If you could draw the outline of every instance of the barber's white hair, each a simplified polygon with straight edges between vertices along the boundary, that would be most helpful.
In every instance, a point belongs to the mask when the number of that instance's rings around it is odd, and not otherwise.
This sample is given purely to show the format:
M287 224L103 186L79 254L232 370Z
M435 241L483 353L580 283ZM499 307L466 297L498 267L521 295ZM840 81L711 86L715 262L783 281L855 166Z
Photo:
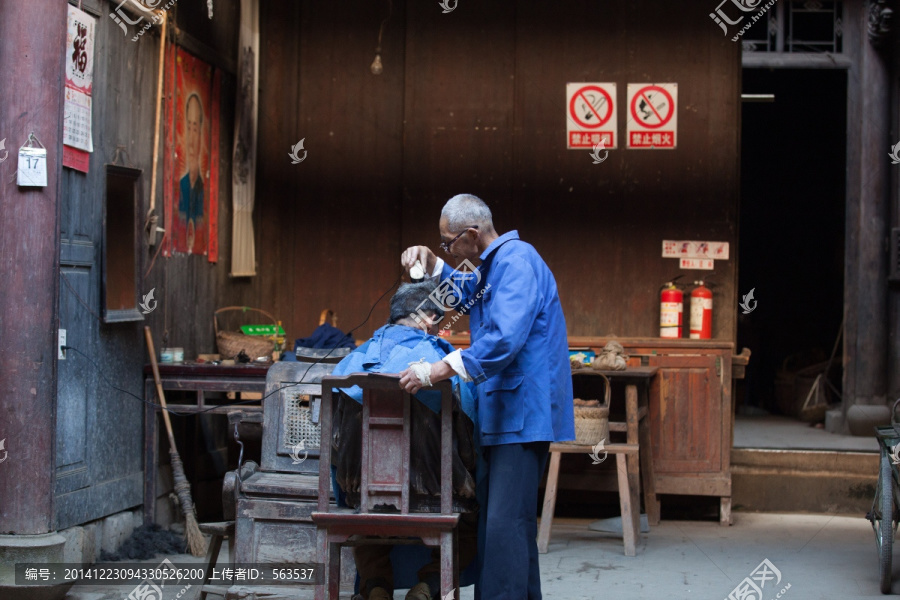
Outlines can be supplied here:
M483 231L493 231L492 214L486 203L476 196L469 194L460 194L453 197L446 202L441 213L441 218L447 220L447 226L450 232L460 232L467 227L476 226Z

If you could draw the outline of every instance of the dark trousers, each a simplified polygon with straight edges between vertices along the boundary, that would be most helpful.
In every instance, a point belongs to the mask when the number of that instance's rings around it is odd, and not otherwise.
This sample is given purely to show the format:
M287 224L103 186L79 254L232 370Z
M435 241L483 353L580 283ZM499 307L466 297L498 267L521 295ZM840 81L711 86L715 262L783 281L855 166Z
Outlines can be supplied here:
M481 573L475 596L476 600L541 600L540 573L536 540L537 526L538 487L545 468L549 449L549 442L524 443L482 447L486 464L485 495L480 511L479 534L479 559L481 563Z

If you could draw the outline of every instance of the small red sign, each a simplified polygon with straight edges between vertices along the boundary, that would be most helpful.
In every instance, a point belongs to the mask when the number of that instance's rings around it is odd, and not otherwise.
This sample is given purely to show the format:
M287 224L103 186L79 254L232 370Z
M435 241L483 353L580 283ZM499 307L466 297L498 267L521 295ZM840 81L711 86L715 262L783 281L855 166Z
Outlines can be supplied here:
M89 167L90 153L64 144L63 149L63 166L77 170L84 173L88 173Z

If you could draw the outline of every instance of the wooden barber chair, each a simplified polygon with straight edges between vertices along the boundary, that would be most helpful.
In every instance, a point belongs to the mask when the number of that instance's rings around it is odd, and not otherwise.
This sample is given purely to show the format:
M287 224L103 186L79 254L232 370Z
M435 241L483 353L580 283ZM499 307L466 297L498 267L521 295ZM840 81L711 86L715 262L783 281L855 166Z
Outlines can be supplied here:
M459 598L459 579L456 549L457 526L460 514L453 512L452 485L452 395L450 382L444 381L433 387L441 392L440 513L410 512L410 395L399 388L399 376L369 373L361 373L340 377L323 377L321 384L321 440L331 439L333 420L333 389L357 386L363 389L360 498L360 509L336 508L328 503L331 484L331 444L323 444L319 450L318 509L310 515L317 528L317 562L325 564L324 585L316 586L316 600L338 600L342 568L342 550L351 545L417 543L440 548L441 574L441 598Z

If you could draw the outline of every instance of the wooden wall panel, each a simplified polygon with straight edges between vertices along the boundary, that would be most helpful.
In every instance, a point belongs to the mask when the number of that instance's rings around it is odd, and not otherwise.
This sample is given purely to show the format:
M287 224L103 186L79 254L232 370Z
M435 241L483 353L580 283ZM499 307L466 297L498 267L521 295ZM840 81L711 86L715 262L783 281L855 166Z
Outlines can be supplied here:
M513 15L509 3L488 2L469 5L465 10L445 14L424 3L408 3L407 66L405 105L402 249L414 245L427 245L444 259L450 258L439 249L438 223L441 209L446 200L459 193L473 193L487 201L495 212L495 222L499 228L508 214L496 211L497 207L507 204L513 192L512 177L516 43ZM463 317L451 327L456 332L468 330L468 317Z
M218 160L218 227L219 261L210 264L206 256L178 254L168 258L159 255L150 268L157 247L145 248L142 274L146 273L142 293L154 288L159 307L145 318L153 333L157 349L165 345L183 347L186 359L194 359L197 354L216 352L216 346L212 318L216 308L238 303L241 283L229 278L232 222L231 170L235 105L235 73L230 70L234 67L238 41L239 3L216 3L212 20L208 19L206 3L192 3L182 6L177 3L169 13L169 42L177 38L173 30L177 25L179 38L184 49L213 64L221 73ZM153 123L159 37L159 27L153 27L153 37L144 36L137 43L145 45L148 57L132 66L147 71L148 83L129 92L129 97L133 94L142 98L142 118L146 121L139 127L130 129L146 156L141 166L144 170L144 216L149 206ZM165 144L165 112L169 103L164 102L162 114L156 209L161 227L165 216L163 168L165 152L174 151ZM142 333L138 331L137 342L143 344Z
M102 250L106 164L114 162L118 146L123 149L119 163L144 169L139 183L145 203L149 197L150 158L152 153L152 133L156 45L154 38L146 35L134 43L102 10L96 15L93 92L92 133L94 148L86 174L63 167L60 206L61 280L59 290L60 328L67 329L67 344L79 350L68 350L66 360L59 363L56 435L55 527L61 529L102 517L141 504L140 490L132 484L141 475L141 433L142 404L109 386L104 380L114 381L118 387L138 392L142 389L141 370L146 357L140 334L140 323L101 324ZM139 255L138 270L147 266ZM147 208L137 207L142 219ZM86 11L98 8L86 5Z
M113 162L118 146L125 151L118 160L143 170L140 185L142 205L137 208L142 223L149 209L159 43L159 27L132 42L137 26L125 33L109 16L108 3L85 3L84 7L97 17L92 118L94 149L87 174L63 168L60 207L61 262L65 267L59 290L60 326L70 331L66 342L86 355L96 364L71 349L60 370L59 386L67 388L59 396L57 431L56 528L66 528L141 504L142 403L113 388L99 375L95 364L102 370L103 378L140 396L143 389L142 369L147 360L142 327L149 324L160 348L167 330L169 346L183 346L187 357L214 350L211 315L217 305L234 300L234 287L227 277L227 261L212 265L202 256L159 257L139 286L139 296L155 290L156 309L139 322L100 323L101 257L106 164ZM230 172L233 119L234 78L225 75L221 91L219 228L222 256L229 257L230 235ZM233 56L236 46L234 12L222 9L215 20L204 24L215 52ZM147 271L156 248L148 248L142 235L138 262L141 276ZM157 211L163 224L162 186L158 186ZM178 21L189 33L197 24L189 18ZM162 183L162 159L157 174ZM160 153L168 151L161 143Z
M290 1L262 2L262 69L257 210L259 281L253 285L260 302L272 304L279 315L283 315L290 339L307 335L317 326L320 310L332 307L340 317L339 326L347 330L362 322L372 304L400 277L400 201L404 67L404 3L396 2L385 26L382 43L384 72L377 76L370 72L380 23L387 15L387 4L375 3L302 4ZM355 336L365 338L386 321L389 294ZM305 139L306 160L294 166L286 154L301 139Z
M719 41L700 13L686 10L683 4L644 1L625 3L567 2L564 11L560 6L522 2L517 5L517 51L515 204L519 209L520 234L537 246L557 277L570 335L604 334L658 336L658 287L679 272L675 259L661 259L661 239L712 239L732 242L732 257L736 256L740 60L739 47ZM604 163L595 166L586 151L565 150L565 83L582 81L617 83L619 146ZM627 83L678 82L679 146L674 151L623 150L627 117ZM714 337L733 340L736 272L733 260L719 264L713 277L723 286L716 288Z
M660 258L662 239L700 239L730 241L732 260L716 264L714 338L735 339L740 107L740 49L708 21L709 7L700 2L681 3L569 0L555 4L495 2L462 5L448 15L428 3L395 2L383 36L384 73L377 78L369 73L378 27L387 5L363 2L319 7L272 0L264 3L261 153L259 186L260 278L251 288L261 298L275 296L279 314L287 314L291 337L310 331L321 308L335 307L347 329L396 277L399 250L415 243L437 248L439 211L449 196L465 192L477 194L491 205L499 232L515 229L541 252L557 277L570 335L658 335L658 288L679 271L675 260ZM675 82L679 84L679 140L675 151L615 150L603 164L594 165L586 152L565 149L565 83L579 81L611 81L618 84L620 141L625 134L627 83ZM309 155L301 165L290 165L285 152L302 137ZM385 305L355 337L364 337L384 321ZM692 282L699 272L685 272L685 281Z
M514 22L508 3L489 2L468 5L464 9L445 14L426 3L408 3L407 70L405 97L403 231L402 246L423 244L437 250L439 211L448 198L458 193L475 193L493 205L507 201L511 197L516 45Z
M292 165L288 155L292 147L300 139L289 139L298 128L297 100L300 88L300 2L260 2L260 59L256 194L253 216L257 267L257 277L236 279L241 291L239 304L263 308L282 320L289 334L293 329L284 315L294 277L294 251L298 246L294 236L299 212L295 209L299 196L294 169L307 164ZM278 63L279 69L267 68ZM284 290L278 294L278 287Z

